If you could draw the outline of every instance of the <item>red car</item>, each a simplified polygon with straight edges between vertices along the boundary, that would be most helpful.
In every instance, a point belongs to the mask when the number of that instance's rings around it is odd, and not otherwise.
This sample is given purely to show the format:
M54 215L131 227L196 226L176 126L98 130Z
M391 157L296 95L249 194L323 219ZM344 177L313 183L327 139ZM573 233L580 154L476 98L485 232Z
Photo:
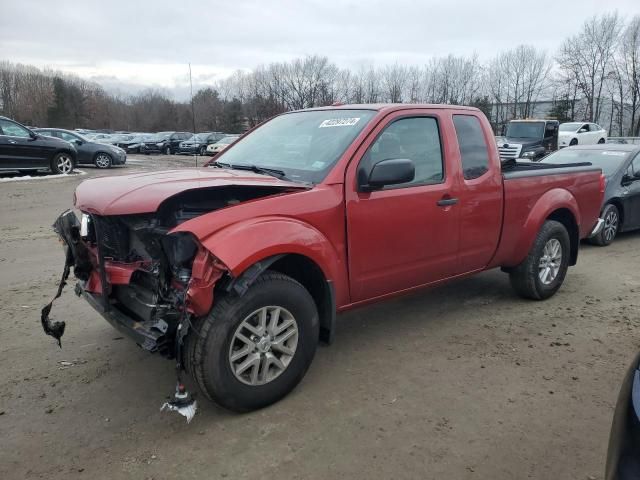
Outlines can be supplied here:
M579 241L602 228L598 217L605 185L600 170L589 165L501 165L491 128L485 116L475 108L439 105L407 105L397 104L328 107L282 114L261 125L228 148L209 167L86 180L77 189L73 202L82 215L80 221L71 210L59 217L54 227L67 244L67 270L71 265L78 280L76 289L102 316L144 348L177 359L179 372L184 366L207 397L232 410L245 411L269 405L287 394L303 377L312 360L319 340L332 341L336 313L499 266L509 274L517 294L540 301L554 295L565 279L567 268L577 262ZM44 329L59 340L64 324L50 321L43 313Z

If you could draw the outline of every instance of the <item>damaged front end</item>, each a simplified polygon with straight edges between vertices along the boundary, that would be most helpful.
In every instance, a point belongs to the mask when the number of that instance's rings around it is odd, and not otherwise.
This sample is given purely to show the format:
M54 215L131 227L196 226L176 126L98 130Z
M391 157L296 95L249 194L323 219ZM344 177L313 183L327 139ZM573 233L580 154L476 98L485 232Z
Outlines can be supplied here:
M192 324L192 319L207 315L213 306L215 286L222 280L230 281L228 268L198 241L191 233L174 230L178 225L207 213L258 198L281 193L283 188L246 187L232 187L224 188L189 190L169 198L161 204L155 212L117 215L105 215L83 212L80 220L72 210L64 211L56 220L53 227L63 243L66 255L63 273L55 298L42 309L41 320L45 333L55 338L60 346L66 322L49 319L53 301L60 296L72 268L76 278L75 293L83 298L115 328L132 339L145 350L158 353L168 358L175 358L178 379L173 400L163 405L163 409L180 413L190 421L195 413L195 401L181 382L183 363L182 349Z
M170 233L172 226L163 224L155 215L131 215L112 217L84 214L80 222L72 211L66 211L55 221L54 228L65 244L66 257L63 281L59 287L60 294L71 266L78 281L75 287L76 294L81 296L113 326L136 341L142 348L172 358L176 356L175 339L178 326L184 318L190 315L202 316L210 310L213 302L214 285L226 271L226 267L198 243L192 235L182 232ZM64 322L53 322L47 317L51 309L50 303L43 310L42 321L45 332L59 341L64 331Z

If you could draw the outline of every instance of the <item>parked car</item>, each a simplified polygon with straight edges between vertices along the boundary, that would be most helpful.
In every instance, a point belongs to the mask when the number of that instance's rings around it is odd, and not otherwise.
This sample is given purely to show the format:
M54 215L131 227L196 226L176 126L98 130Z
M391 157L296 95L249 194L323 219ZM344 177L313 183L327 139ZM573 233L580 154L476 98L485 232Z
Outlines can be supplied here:
M61 139L73 144L77 151L77 164L84 165L94 165L98 168L109 168L115 165L124 165L126 162L126 152L122 149L115 146L90 140L77 132L63 129L49 128L41 128L36 130L39 134Z
M577 145L584 145L605 144L607 137L607 131L595 123L571 122L560 124L559 129L558 140L560 148Z
M237 141L240 135L230 135L224 137L215 143L208 145L206 149L207 154L213 155L217 155L225 149L230 145Z
M145 141L141 148L141 152L147 154L152 153L177 154L181 142L190 138L193 134L186 132L159 132Z
M128 153L140 153L143 146L144 142L151 138L152 136L148 134L138 134L134 135L128 140L120 141L116 145L123 149Z
M207 150L208 145L214 144L225 137L226 134L219 132L205 132L194 135L189 139L181 143L179 147L178 153L183 154L196 154L205 155Z
M107 143L110 138L111 138L112 134L102 133L94 133L84 136L88 139L96 142Z
M498 266L508 273L516 293L536 301L552 297L563 284L568 267L577 263L579 240L596 233L605 180L598 167L515 164L503 172L489 122L479 109L461 106L392 104L330 107L285 113L261 125L222 153L209 167L91 179L79 185L73 198L81 220L70 210L56 220L55 229L67 245L66 272L71 264L78 281L75 289L106 319L146 349L173 358L191 374L205 395L227 408L241 412L263 407L282 398L301 380L310 365L319 339L332 342L336 313ZM59 340L65 325L48 320L46 310L42 320L45 331ZM175 401L167 407L181 411L188 394L179 382ZM284 147L309 138L307 151Z
M590 239L592 243L602 246L610 245L618 232L622 232L640 229L640 145L608 144L601 145L576 146L563 149L545 158L542 162L550 164L566 164L588 162L597 167L601 168L606 178L606 189L600 216L604 222L604 226L599 234Z
M135 135L131 134L126 134L119 133L115 134L111 134L109 138L104 140L103 143L118 146L122 148L120 144L124 142L127 142L134 138Z
M19 123L4 117L0 117L0 170L25 172L43 170L49 170L57 174L67 174L72 172L76 163L76 148L68 142L55 138L44 136L30 129Z
M630 365L623 379L613 417L609 440L604 480L636 480L640 478L640 353L638 353Z
M533 161L538 161L546 155L558 149L558 130L559 122L556 120L532 119L525 120L511 120L507 125L504 136L495 138L497 143L500 156L503 160L512 160L521 159Z

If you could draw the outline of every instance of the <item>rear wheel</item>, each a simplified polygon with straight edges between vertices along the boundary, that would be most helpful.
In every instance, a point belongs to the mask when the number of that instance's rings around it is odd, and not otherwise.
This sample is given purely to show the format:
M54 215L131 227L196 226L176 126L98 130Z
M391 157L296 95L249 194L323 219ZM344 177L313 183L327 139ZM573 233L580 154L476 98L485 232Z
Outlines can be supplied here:
M218 297L210 314L197 322L188 339L186 364L188 369L206 396L222 406L231 410L242 412L261 408L276 402L290 392L304 376L315 354L319 332L318 313L314 302L307 290L293 278L274 272L267 272L259 277L243 296L230 295Z
M562 284L568 268L570 252L570 240L569 235L564 225L556 221L549 220L544 223L537 236L527 258L510 272L510 280L513 288L520 295L526 298L540 300L548 298L555 294Z
M603 138L601 138L600 140L599 138L598 144L603 144L607 141Z
M51 170L56 174L68 174L72 172L74 168L74 164L73 159L69 153L62 152L55 155L52 161Z
M99 153L95 156L94 162L97 168L103 169L110 168L112 164L112 160L111 156L105 153Z
M601 246L606 246L611 244L618 232L620 223L620 214L617 207L612 204L607 204L603 210L601 218L604 220L604 225L600 232L595 236L589 239L590 243Z

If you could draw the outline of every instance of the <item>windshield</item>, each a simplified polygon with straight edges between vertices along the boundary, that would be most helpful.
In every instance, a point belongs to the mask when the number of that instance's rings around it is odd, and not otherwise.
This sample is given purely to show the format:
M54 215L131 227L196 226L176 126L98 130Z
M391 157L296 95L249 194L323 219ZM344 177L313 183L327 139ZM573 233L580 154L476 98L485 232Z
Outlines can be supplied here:
M229 137L224 137L216 143L225 144L230 144L237 140L240 137L231 136L227 136Z
M170 133L166 133L164 134L158 134L150 135L146 140L146 141L151 142L159 142L161 141L169 138L171 134Z
M201 133L194 135L188 140L199 141L206 141L207 139L211 134L209 133Z
M506 135L508 137L524 138L539 139L543 138L544 128L544 122L512 122L508 124Z
M257 129L220 155L220 162L233 165L254 165L259 167L277 169L283 171L289 180L317 183L321 181L350 144L374 115L376 111L368 110L335 110L302 111L278 116Z
M578 123L564 123L559 126L559 131L568 132L574 132L578 130L578 128L582 126L584 124Z
M601 168L605 176L609 177L614 174L622 165L627 158L630 152L612 149L602 150L565 149L553 153L542 160L543 163L560 164L567 164L572 163L587 162L591 163L595 166Z

